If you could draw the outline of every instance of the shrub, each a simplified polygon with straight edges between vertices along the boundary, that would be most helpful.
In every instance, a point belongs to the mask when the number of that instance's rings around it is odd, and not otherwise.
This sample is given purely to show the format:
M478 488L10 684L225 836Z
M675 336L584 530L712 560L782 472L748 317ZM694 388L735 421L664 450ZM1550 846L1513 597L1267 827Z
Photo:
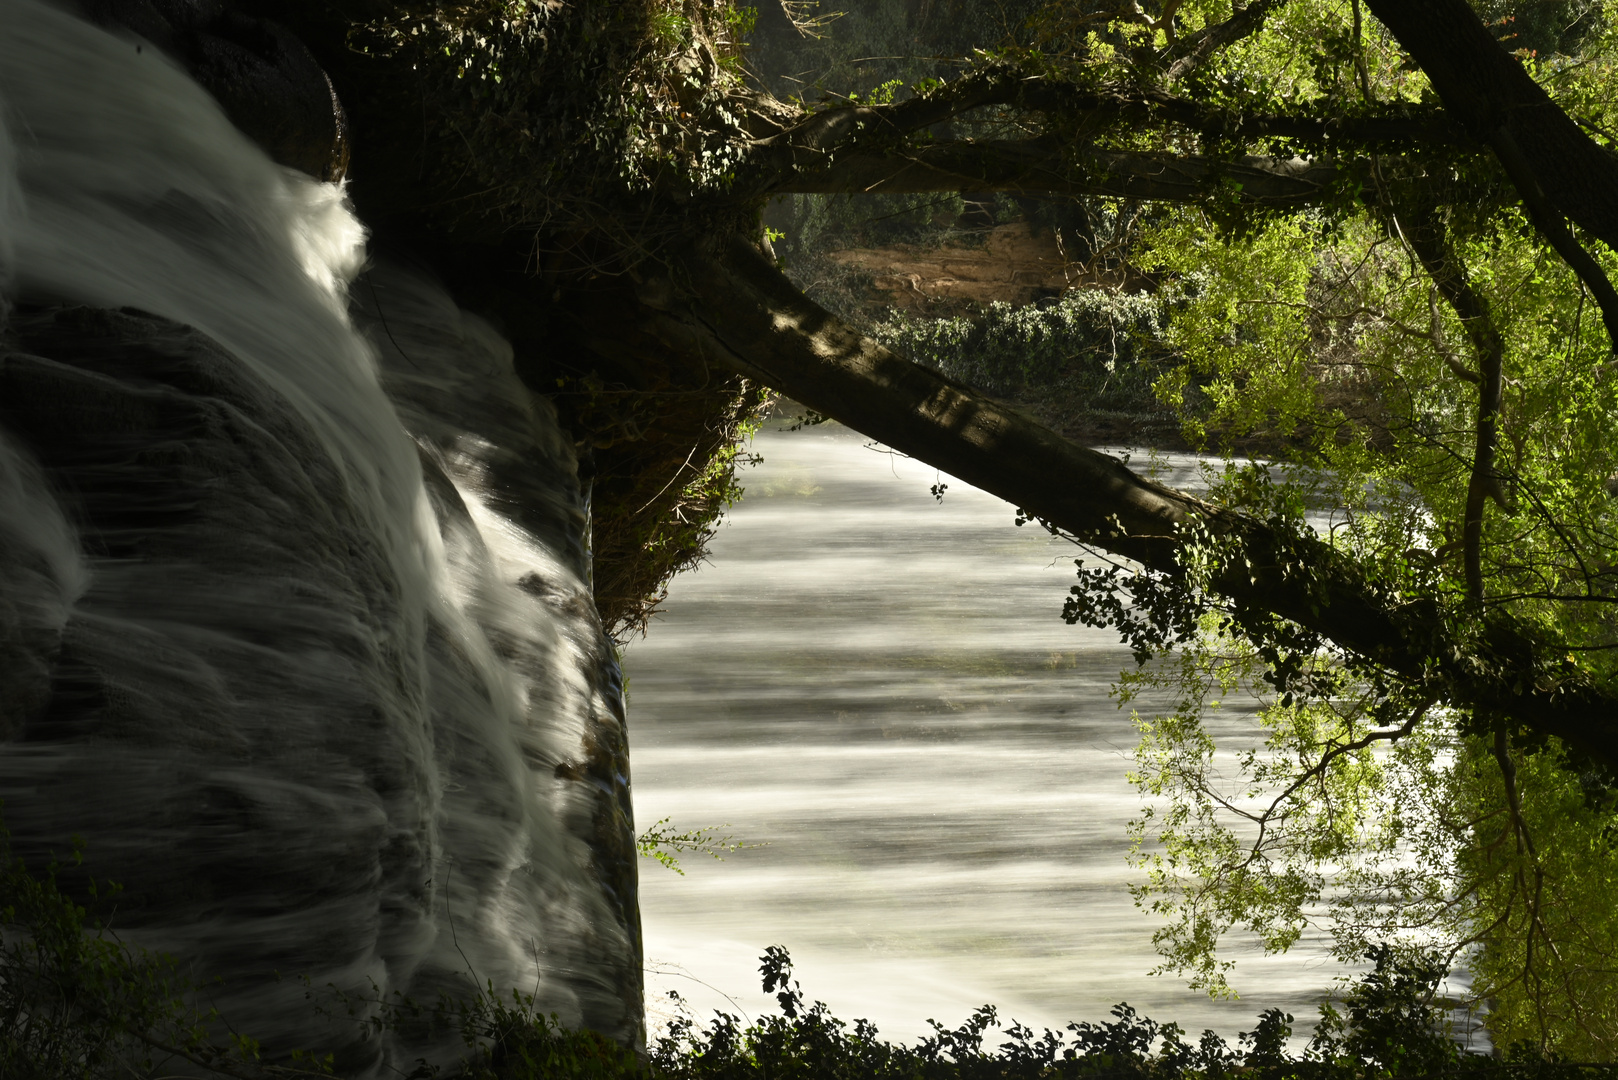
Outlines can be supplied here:
M1531 1080L1618 1077L1618 1065L1565 1063L1521 1046L1501 1057L1466 1052L1449 1036L1444 1012L1433 995L1446 968L1431 957L1404 958L1383 947L1369 954L1375 968L1350 989L1340 1007L1325 1005L1314 1038L1302 1053L1289 1052L1293 1017L1277 1009L1266 1010L1233 1047L1210 1030L1190 1044L1177 1024L1159 1024L1121 1003L1106 1023L1070 1023L1063 1034L1046 1029L1041 1036L1015 1022L1002 1028L1007 1039L991 1049L985 1036L998 1023L996 1009L986 1005L954 1030L933 1022L933 1033L911 1048L884 1042L866 1020L849 1025L831 1015L824 1003L806 1004L785 950L774 946L762 958L763 987L776 995L781 1011L744 1028L736 1017L721 1013L700 1033L689 1019L678 1020L652 1050L653 1076L675 1080L804 1080L809 1078L891 1080L1215 1080L1238 1076L1262 1080L1388 1080L1419 1077Z
M465 1043L465 1058L447 1071L422 1063L405 1080L1067 1080L1222 1080L1240 1075L1258 1080L1379 1080L1439 1076L1470 1080L1590 1080L1618 1076L1618 1065L1566 1063L1527 1047L1515 1047L1499 1058L1463 1051L1450 1037L1434 992L1446 968L1430 957L1404 958L1383 947L1370 952L1375 968L1354 986L1339 1006L1325 1005L1313 1039L1302 1053L1289 1053L1293 1017L1273 1008L1233 1047L1210 1030L1191 1044L1177 1025L1156 1023L1121 1003L1106 1023L1070 1023L1064 1031L1036 1033L1019 1023L1000 1026L995 1008L985 1005L955 1029L932 1022L933 1032L912 1047L887 1043L867 1020L841 1021L822 1002L807 1003L784 948L770 947L760 960L764 991L775 995L780 1011L748 1026L722 1012L702 1031L687 1017L676 1022L644 1058L594 1032L571 1030L536 1011L533 997L514 991L502 997L491 984L426 1008L407 999L338 1000L372 1032L451 1033ZM224 1026L218 1014L196 1008L194 990L173 960L120 942L107 924L58 889L54 865L37 875L12 856L0 830L0 1075L9 1080L103 1080L201 1074L251 1079L334 1076L331 1062L296 1053L282 1062L265 1062L248 1036L215 1037ZM91 886L94 907L116 897L116 887ZM997 1025L1006 1039L988 1046Z
M978 318L923 319L897 312L873 329L874 335L886 345L950 377L998 394L1057 387L1085 392L1095 410L1148 411L1157 407L1152 388L1164 350L1158 342L1164 313L1160 298L1098 289L1072 289L1053 299L1020 307L996 302Z
M173 959L121 942L107 924L58 889L55 862L36 875L10 853L8 836L0 829L0 1075L10 1080L88 1080L103 1077L158 1076L180 1067L233 1076L269 1075L258 1067L258 1046L247 1036L233 1036L215 1043L217 1013L196 1008L190 984ZM324 1064L302 1056L273 1071L278 1075L326 1075ZM98 908L111 908L118 894L117 887L90 883L90 901ZM76 841L69 858L77 866L83 847Z

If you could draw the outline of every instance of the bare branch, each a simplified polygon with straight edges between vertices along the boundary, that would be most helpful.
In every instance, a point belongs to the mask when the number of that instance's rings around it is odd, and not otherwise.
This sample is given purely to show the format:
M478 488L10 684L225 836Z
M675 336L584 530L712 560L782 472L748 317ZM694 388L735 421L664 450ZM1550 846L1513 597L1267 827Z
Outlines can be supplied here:
M1464 513L1462 536L1463 565L1468 597L1477 604L1484 599L1481 554L1482 525L1485 502L1491 497L1506 508L1510 508L1495 467L1503 377L1504 341L1495 326L1485 301L1471 286L1458 253L1450 243L1443 224L1430 208L1414 212L1410 228L1401 227L1397 214L1391 218L1396 231L1402 235L1432 279L1435 288L1460 319L1477 355L1478 373L1465 372L1478 387L1478 402L1474 425L1474 449ZM1435 311L1435 345L1438 330Z
M1419 703L1405 722L1397 728L1389 730L1372 730L1360 738L1344 743L1330 745L1314 765L1296 777L1288 787L1273 799L1269 806L1260 814L1252 817L1260 828L1250 848L1250 855L1244 866L1258 857L1269 825L1283 803L1310 781L1323 774L1335 760L1369 747L1378 742L1395 742L1409 735L1435 702L1433 696L1427 696Z

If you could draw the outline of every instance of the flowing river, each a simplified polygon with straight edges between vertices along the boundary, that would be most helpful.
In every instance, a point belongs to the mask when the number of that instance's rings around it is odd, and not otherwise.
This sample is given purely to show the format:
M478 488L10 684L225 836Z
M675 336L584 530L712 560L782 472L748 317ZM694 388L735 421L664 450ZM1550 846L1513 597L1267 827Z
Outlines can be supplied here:
M953 1028L982 1003L1035 1028L1103 1018L1121 1000L1156 1019L1234 1037L1269 1005L1293 1012L1304 1035L1341 969L1308 943L1279 958L1241 953L1237 1001L1213 1002L1172 976L1152 977L1154 917L1133 905L1126 825L1141 804L1126 778L1136 734L1107 690L1132 659L1111 631L1064 625L1059 615L1078 551L1033 526L1014 528L1012 506L833 424L791 432L777 419L754 442L765 461L742 477L747 491L713 541L709 563L675 580L664 614L626 651L638 826L669 817L677 830L720 824L750 847L717 862L697 853L683 856L684 877L641 861L649 1022L667 1021L674 990L700 1020L717 1008L755 1017L774 1003L759 991L758 955L770 944L787 946L808 999L826 1001L841 1019L870 1018L890 1040L913 1041L933 1018ZM1195 486L1194 459L1162 460L1164 483Z

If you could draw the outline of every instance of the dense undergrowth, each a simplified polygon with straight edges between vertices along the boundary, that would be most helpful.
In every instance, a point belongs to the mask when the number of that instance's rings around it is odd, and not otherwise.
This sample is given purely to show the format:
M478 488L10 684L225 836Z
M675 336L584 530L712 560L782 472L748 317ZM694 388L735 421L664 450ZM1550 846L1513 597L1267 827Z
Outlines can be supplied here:
M953 1030L933 1021L933 1033L910 1046L885 1041L867 1020L847 1024L804 996L785 948L770 947L762 958L763 989L777 998L778 1011L749 1024L721 1012L704 1028L684 1016L641 1056L591 1031L570 1030L536 1010L532 996L468 982L465 995L423 1004L377 994L363 999L311 987L312 1007L372 1038L396 1031L408 1042L432 1034L458 1036L466 1050L460 1063L447 1069L423 1064L401 1074L411 1080L1043 1080L1086 1078L1129 1080L1379 1080L1436 1076L1533 1080L1618 1077L1618 1066L1562 1062L1525 1047L1494 1056L1466 1052L1450 1037L1436 990L1445 972L1440 963L1399 960L1391 950L1373 950L1374 967L1338 1003L1324 1005L1312 1039L1302 1052L1291 1049L1294 1017L1272 1008L1233 1046L1209 1031L1192 1043L1177 1025L1157 1023L1120 1004L1108 1022L1069 1024L1063 1033L1000 1023L995 1008L986 1005ZM0 838L0 1075L9 1080L102 1080L202 1075L254 1080L345 1075L333 1058L295 1052L272 1060L248 1032L236 1032L218 1013L195 1004L205 993L188 980L179 961L123 942L100 912L116 907L117 888L92 886L88 910L58 888L54 865L37 874L12 857Z

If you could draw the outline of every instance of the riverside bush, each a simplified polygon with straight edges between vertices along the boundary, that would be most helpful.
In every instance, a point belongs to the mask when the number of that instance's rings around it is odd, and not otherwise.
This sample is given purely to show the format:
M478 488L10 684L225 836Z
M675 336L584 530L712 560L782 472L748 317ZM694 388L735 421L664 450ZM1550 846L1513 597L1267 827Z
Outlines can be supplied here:
M1618 1065L1567 1063L1522 1046L1498 1057L1466 1052L1450 1038L1434 993L1446 969L1434 960L1402 958L1384 947L1372 951L1374 966L1337 1005L1325 1005L1313 1038L1301 1054L1288 1051L1294 1017L1272 1008L1232 1047L1210 1030L1192 1044L1176 1024L1159 1024L1121 1003L1107 1022L1069 1024L1063 1033L1000 1024L996 1008L986 1005L954 1029L932 1021L933 1033L910 1047L885 1041L868 1021L836 1019L823 1002L806 1003L786 949L772 945L761 959L763 989L775 995L780 1011L746 1026L734 1015L719 1013L701 1030L688 1016L676 1021L644 1058L594 1032L572 1030L536 1011L533 997L517 991L502 997L490 984L426 1007L405 999L356 1001L336 996L371 1033L450 1028L465 1043L466 1057L449 1071L420 1063L404 1080L1059 1080L1076 1077L1100 1080L1383 1080L1438 1076L1484 1080L1589 1080L1618 1076ZM299 1054L271 1063L249 1035L216 1036L226 1026L217 1013L195 1006L196 991L174 960L120 942L109 925L59 890L53 865L36 875L13 856L0 830L0 1076L7 1080L101 1080L208 1075L250 1080L338 1076L331 1059ZM117 897L116 887L91 885L93 907Z
M1162 300L1146 293L1132 294L1099 289L1072 289L1050 300L1019 307L999 301L990 305L980 317L916 318L898 311L874 328L872 335L886 345L943 374L994 393L1009 394L1028 388L1059 386L1085 392L1093 408L1121 411L1147 411L1158 407L1152 386L1165 350L1158 344L1164 312Z
M988 1033L999 1025L996 1009L985 1005L954 1030L932 1021L933 1033L910 1047L885 1042L868 1022L856 1019L852 1027L831 1015L824 1003L806 1004L785 950L772 946L761 960L764 989L776 994L781 1011L744 1028L736 1017L721 1013L701 1032L688 1020L678 1021L652 1051L651 1074L669 1080L1053 1080L1066 1077L1105 1080L1220 1080L1239 1076L1256 1080L1389 1080L1418 1077L1535 1080L1618 1077L1618 1065L1565 1063L1523 1047L1499 1057L1465 1051L1448 1035L1444 1012L1433 1000L1445 966L1430 959L1403 959L1386 947L1372 950L1373 971L1356 983L1339 1005L1324 1005L1313 1039L1301 1053L1288 1050L1294 1018L1278 1009L1264 1010L1252 1032L1242 1034L1234 1047L1209 1030L1192 1044L1178 1025L1157 1023L1123 1003L1113 1008L1111 1022L1069 1024L1062 1034L1048 1029L1039 1035L1017 1022L1001 1027L1006 1040L993 1045Z

